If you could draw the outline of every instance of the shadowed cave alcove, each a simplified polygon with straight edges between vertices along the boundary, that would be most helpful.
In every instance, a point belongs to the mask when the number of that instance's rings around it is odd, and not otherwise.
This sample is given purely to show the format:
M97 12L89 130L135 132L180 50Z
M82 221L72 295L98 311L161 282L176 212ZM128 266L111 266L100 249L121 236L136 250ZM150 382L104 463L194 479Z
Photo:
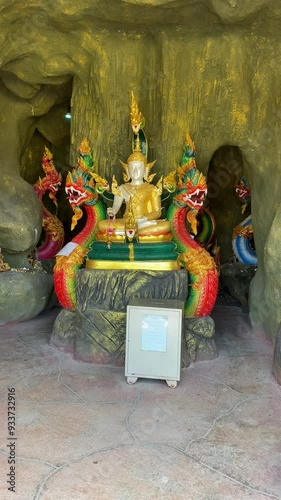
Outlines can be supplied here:
M236 304L242 307L243 312L249 312L248 301L250 283L256 272L257 266L249 263L246 256L241 253L237 254L233 246L233 240L235 231L243 231L241 224L246 218L251 216L251 207L249 202L244 206L243 204L244 200L239 199L236 188L242 177L245 178L245 171L242 152L238 146L230 145L223 145L215 151L210 161L207 177L208 191L206 205L214 217L216 226L214 239L215 245L218 245L220 252L219 256L220 268L220 274L218 303L229 304ZM253 238L247 238L247 240L240 242L246 250L249 244L253 249Z
M44 172L42 168L42 159L44 152L46 146L53 156L53 162L56 169L62 176L61 188L57 191L57 207L55 208L47 193L43 196L43 203L50 212L55 214L63 224L65 233L65 238L68 242L73 236L70 230L72 211L70 206L67 200L64 188L66 176L71 167L70 162L71 105L72 83L71 78L61 97L62 101L57 103L53 106L44 114L37 119L33 133L21 156L20 163L20 174L22 178L32 186L38 181L39 177L44 177ZM41 237L44 238L43 232Z
M225 264L233 260L232 239L233 230L246 216L241 214L241 204L235 190L236 185L244 173L242 153L238 146L226 145L218 148L214 153L210 161L207 177L208 192L206 199L206 204L213 214L215 219L216 226L215 239L220 247L220 256L221 264Z

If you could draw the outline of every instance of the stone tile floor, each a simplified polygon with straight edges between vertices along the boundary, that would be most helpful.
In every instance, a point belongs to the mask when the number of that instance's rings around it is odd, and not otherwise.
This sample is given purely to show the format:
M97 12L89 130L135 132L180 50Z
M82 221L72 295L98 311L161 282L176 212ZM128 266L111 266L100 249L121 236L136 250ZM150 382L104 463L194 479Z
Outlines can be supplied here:
M212 315L216 322L218 357L212 361L193 364L182 372L181 381L176 389L169 389L164 381L141 379L133 386L127 385L123 368L81 363L48 345L54 319L60 310L56 308L26 322L0 327L0 499L41 500L149 500L212 500L281 499L281 389L271 376L273 345L259 332L253 332L239 307L217 306ZM14 389L16 401L16 440L8 438L8 392ZM14 455L16 459L15 472L16 492L8 491L10 475Z

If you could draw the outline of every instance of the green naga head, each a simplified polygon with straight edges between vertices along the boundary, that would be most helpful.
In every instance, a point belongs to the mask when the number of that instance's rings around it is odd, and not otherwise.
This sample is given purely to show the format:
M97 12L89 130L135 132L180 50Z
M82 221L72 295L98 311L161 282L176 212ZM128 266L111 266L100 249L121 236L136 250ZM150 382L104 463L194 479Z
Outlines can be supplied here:
M65 190L70 204L74 212L72 219L71 231L76 225L78 220L82 217L83 213L82 209L80 208L83 204L90 205L94 205L98 200L100 194L109 189L109 185L107 181L92 171L93 167L92 153L87 140L85 138L81 144L79 150L79 154L77 166L70 172L68 172L66 179Z
M186 137L186 142L181 161L181 165L177 170L178 180L177 184L178 190L173 200L174 204L180 207L188 207L194 210L199 210L203 205L207 192L206 177L197 169L195 159L195 146L188 133Z
M197 169L195 159L195 146L188 133L181 160L181 164L176 171L171 172L164 180L164 188L168 190L170 193L174 193L173 202L175 206L184 209L188 209L187 218L195 235L197 232L197 225L196 216L198 212L202 207L207 193L206 177Z

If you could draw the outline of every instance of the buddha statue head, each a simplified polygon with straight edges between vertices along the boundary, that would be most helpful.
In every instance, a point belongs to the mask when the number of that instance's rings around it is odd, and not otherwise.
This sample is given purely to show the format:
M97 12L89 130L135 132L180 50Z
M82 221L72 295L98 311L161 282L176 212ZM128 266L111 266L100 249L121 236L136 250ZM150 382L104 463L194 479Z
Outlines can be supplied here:
M129 182L130 180L135 181L138 183L142 183L144 181L151 182L155 174L149 175L150 170L155 162L147 163L146 157L142 154L139 143L137 138L136 147L134 151L128 158L126 163L121 162L124 169L123 177L125 182Z
M130 155L127 161L127 166L128 178L134 183L136 183L141 184L146 177L146 168L147 164L146 159L142 153L138 151L136 151Z

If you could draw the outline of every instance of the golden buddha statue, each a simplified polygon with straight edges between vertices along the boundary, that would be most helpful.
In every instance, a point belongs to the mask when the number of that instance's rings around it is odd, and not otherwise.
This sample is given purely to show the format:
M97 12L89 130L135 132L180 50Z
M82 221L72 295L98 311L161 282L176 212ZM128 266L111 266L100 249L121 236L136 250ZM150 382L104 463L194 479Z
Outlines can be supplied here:
M131 226L133 217L135 221L135 233L138 238L139 242L158 241L170 241L172 237L170 230L170 222L161 218L161 208L162 176L156 185L151 184L154 175L149 175L150 169L155 162L148 164L146 158L141 152L138 138L137 138L135 150L129 157L126 164L122 163L125 173L124 177L125 183L118 186L115 178L113 175L112 191L114 198L113 206L107 209L108 219L98 222L98 230L97 239L105 241L109 233L111 241L125 241L127 227ZM126 209L123 218L115 218L124 202L126 203Z
M150 184L156 174L150 175L150 170L156 161L147 164L147 142L143 129L145 122L144 118L137 105L133 92L132 91L131 115L131 124L134 135L132 143L133 152L129 157L126 164L122 162L124 170L124 184L118 186L114 175L113 177L112 190L114 197L113 206L107 209L108 220L101 220L98 224L99 233L96 236L97 240L111 242L125 241L126 237L130 242L136 236L139 242L172 241L172 235L170 231L170 224L167 220L161 219L161 210L162 176L156 185ZM127 206L123 217L115 218L124 202ZM142 134L142 139L140 142L140 134Z

